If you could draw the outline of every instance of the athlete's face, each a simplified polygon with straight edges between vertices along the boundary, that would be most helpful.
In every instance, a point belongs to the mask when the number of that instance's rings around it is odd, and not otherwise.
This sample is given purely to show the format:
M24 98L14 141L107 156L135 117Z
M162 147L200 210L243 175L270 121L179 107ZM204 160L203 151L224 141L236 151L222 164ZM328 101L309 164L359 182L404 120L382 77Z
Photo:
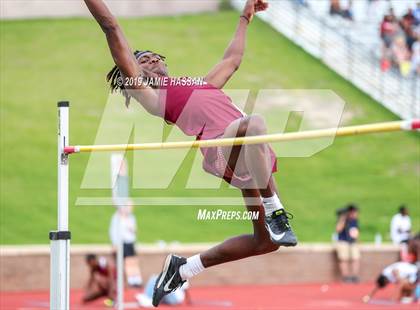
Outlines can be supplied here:
M98 265L98 261L95 259L91 259L87 261L87 263L91 269L96 269Z
M140 67L146 76L151 78L168 76L167 66L163 59L158 55L150 52L143 55L138 59L138 62Z
M357 219L358 217L358 211L354 210L352 211L350 211L348 215L349 217L349 218L353 219Z

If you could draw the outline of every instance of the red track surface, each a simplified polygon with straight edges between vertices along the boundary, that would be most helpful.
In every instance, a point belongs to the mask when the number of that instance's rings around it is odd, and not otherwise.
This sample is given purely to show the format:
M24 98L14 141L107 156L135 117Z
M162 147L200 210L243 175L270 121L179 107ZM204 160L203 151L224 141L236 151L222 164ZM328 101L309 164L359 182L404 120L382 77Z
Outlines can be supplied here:
M177 306L172 308L180 310L194 309L207 310L213 309L258 310L279 310L283 309L322 310L372 310L379 309L420 310L420 304L413 304L407 305L391 303L390 298L394 292L391 287L378 293L372 304L364 304L361 299L373 286L369 284L351 285L334 284L326 285L315 284L307 285L295 285L251 286L219 287L194 287L190 290L192 305ZM22 310L43 309L48 308L48 292L28 292L16 293L0 292L0 309L18 309ZM107 309L103 306L102 299L85 306L80 304L81 291L72 291L71 298L71 309ZM134 309L134 296L138 291L131 290L126 292L125 299L127 305L126 309ZM169 309L169 307L162 306L158 309Z

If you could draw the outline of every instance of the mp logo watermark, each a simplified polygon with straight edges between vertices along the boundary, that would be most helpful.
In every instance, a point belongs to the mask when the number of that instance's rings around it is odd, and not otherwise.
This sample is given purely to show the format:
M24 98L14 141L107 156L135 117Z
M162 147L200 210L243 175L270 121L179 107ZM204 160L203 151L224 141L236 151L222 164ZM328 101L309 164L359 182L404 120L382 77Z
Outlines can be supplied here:
M202 149L180 148L137 151L129 154L129 191L134 205L243 205L243 199L239 197L232 186L226 187L222 178L210 174L203 169ZM243 115L259 115L264 120L267 134L281 134L288 131L299 132L338 127L342 122L352 118L344 112L345 102L331 90L294 90L268 89L260 90L256 93L242 89L229 89L224 92ZM110 95L104 109L93 145L153 143L157 144L169 142L195 141L197 137L179 129L187 128L192 116L201 117L200 113L193 115L188 107L200 98L214 98L210 90L194 90L175 124L169 124L161 118L151 114L133 101L128 109L124 104L124 98L118 94ZM85 168L77 199L75 205L113 205L111 191L104 195L105 190L110 190L115 187L117 175L110 170L111 156L116 154L127 158L127 151L116 152L92 152ZM309 157L329 147L335 140L334 130L330 134L305 140L293 140L270 143L271 149L277 158L292 157ZM245 156L241 147L239 160ZM219 194L222 188L226 192L222 195ZM72 140L80 140L79 136ZM237 175L244 174L241 170ZM232 195L226 194L230 190Z

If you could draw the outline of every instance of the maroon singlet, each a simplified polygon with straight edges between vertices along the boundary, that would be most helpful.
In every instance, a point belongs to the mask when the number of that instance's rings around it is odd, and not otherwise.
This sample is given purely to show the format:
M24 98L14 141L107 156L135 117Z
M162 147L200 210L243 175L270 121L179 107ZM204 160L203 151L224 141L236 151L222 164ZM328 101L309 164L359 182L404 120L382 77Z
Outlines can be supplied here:
M168 83L164 86L160 87L159 98L159 102L162 108L164 107L164 119L168 122L175 124L188 136L195 136L201 140L213 139L221 137L226 128L234 121L247 115L240 110L233 104L231 99L221 90L208 83L205 83L201 85L175 85ZM220 150L220 147L199 148L204 156L203 167L204 170L216 176L229 180L232 185L241 188L248 186L251 179L250 175L240 176L236 176L230 169L226 169L227 163ZM277 168L276 155L270 147L270 152L272 163L272 172L276 172Z

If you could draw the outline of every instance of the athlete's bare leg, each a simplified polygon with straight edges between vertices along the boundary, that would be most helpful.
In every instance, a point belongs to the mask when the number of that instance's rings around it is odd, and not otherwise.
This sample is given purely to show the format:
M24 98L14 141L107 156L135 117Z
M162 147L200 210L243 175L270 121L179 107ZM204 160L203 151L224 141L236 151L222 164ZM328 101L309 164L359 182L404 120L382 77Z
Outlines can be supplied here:
M260 200L260 196L269 197L278 192L273 178L271 175L271 159L269 156L267 145L250 145L227 147L222 149L228 165L238 175L251 172L249 168L252 164L253 170L252 177L257 176L264 183L264 188L241 189L248 211L258 211L259 215L258 220L253 220L253 224L254 234L244 235L231 238L212 248L200 254L201 259L204 267L208 267L252 256L268 253L277 250L279 246L272 243L264 223L264 218L265 212ZM252 116L235 121L227 127L222 138L250 135L256 135L265 133L264 124L261 118Z
M247 204L246 206L249 211L258 211L259 215L258 220L252 220L254 234L243 235L231 238L226 240L220 244L200 254L201 259L204 267L208 267L252 256L264 254L277 250L279 246L272 243L268 233L264 225L264 210L261 204ZM255 202L260 196L259 190L254 189L246 189L242 191L245 201L250 200L246 198L252 198Z
M268 144L263 143L261 144L236 146L230 147L222 147L222 151L228 163L229 167L234 170L236 175L250 174L254 182L254 188L257 189L262 197L271 197L276 192L272 185L274 184L272 177L272 164ZM267 132L265 123L263 118L257 115L252 115L234 121L226 128L222 138L242 137L247 136L263 135Z
M109 296L108 295L108 282L106 277L98 275L94 275L93 281L90 284L86 289L85 293L82 299L84 303L85 302L88 302L93 301L101 297Z

